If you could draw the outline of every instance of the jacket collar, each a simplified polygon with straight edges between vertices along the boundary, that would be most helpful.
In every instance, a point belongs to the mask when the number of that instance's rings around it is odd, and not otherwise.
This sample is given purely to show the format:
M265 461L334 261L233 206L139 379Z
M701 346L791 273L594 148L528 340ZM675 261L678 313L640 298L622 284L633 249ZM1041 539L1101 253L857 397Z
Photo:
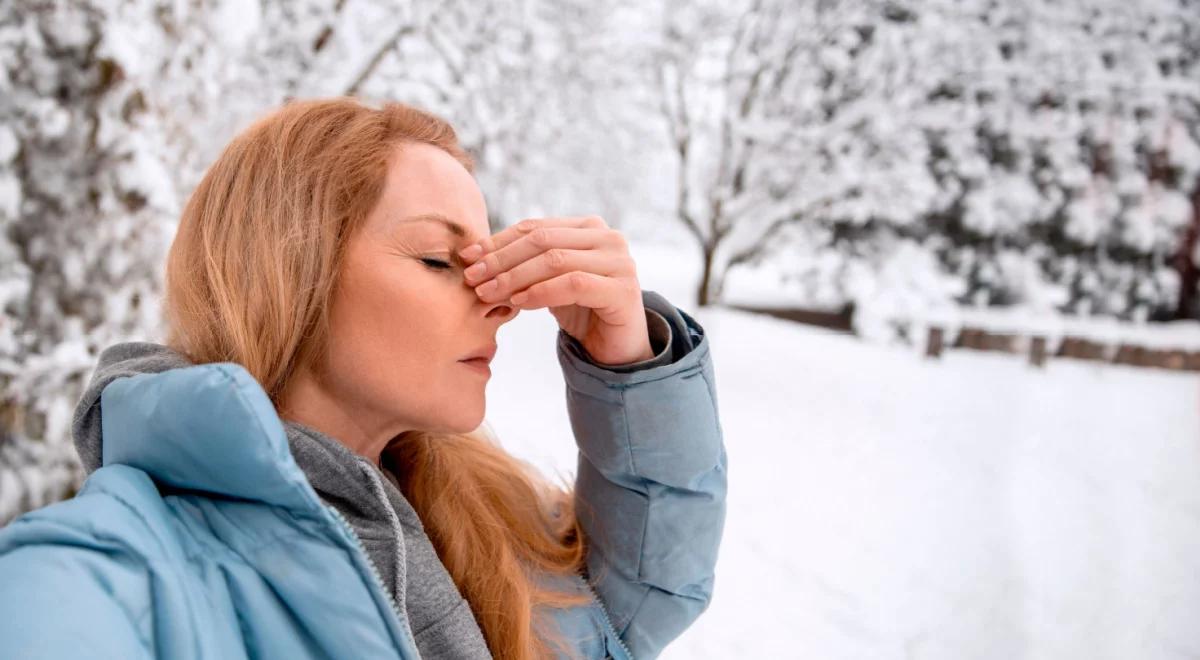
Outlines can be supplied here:
M73 440L87 473L105 465L121 463L143 470L161 487L199 491L231 498L253 500L294 510L311 511L322 504L290 452L287 433L266 392L242 366L232 362L192 365L185 357L166 346L145 342L128 342L106 348L77 408L73 423Z

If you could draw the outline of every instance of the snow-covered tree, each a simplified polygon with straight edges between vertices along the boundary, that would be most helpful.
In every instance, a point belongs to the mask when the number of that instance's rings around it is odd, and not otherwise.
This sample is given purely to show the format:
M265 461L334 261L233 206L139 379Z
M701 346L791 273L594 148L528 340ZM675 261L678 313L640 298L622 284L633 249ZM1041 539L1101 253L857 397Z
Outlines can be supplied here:
M291 98L342 95L414 103L449 118L476 162L495 228L526 216L599 213L615 226L656 220L663 208L694 242L705 269L696 295L700 305L719 301L729 273L763 264L810 286L822 304L871 304L862 326L887 330L890 315L944 312L955 305L1019 305L1044 311L1154 318L1195 309L1200 207L1200 2L1193 0L1035 2L1031 0L868 0L850 3L755 0L564 1L466 0L426 3L389 0L300 0L289 2L114 0L11 0L0 8L0 520L70 492L80 477L68 439L70 412L100 349L117 340L158 336L162 261L181 203L220 149L245 124Z
M773 0L754 0L740 6L669 3L664 15L664 36L652 62L672 150L677 156L677 216L698 242L705 268L697 299L701 305L719 298L728 270L775 255L789 225L840 219L839 234L854 234L870 223L900 227L911 225L928 207L938 191L925 165L927 144L918 126L907 116L920 99L906 84L912 69L924 65L903 53L908 46L903 29L881 29L880 22L904 23L904 14L896 14L889 3L792 3Z
M911 55L927 62L918 80L927 97L920 114L930 146L930 165L942 194L923 220L927 229L951 239L939 250L947 267L968 280L964 303L985 305L1047 305L1070 313L1111 315L1143 319L1172 307L1177 286L1168 263L1190 214L1199 146L1177 100L1195 96L1200 88L1193 64L1181 63L1176 54L1200 15L1177 3L1086 2L1062 4L933 2L912 5L913 22L920 26Z
M1144 319L1173 309L1179 285L1170 265L1190 217L1200 148L1195 107L1200 88L1194 45L1200 14L1194 1L1149 3L942 2L814 3L773 12L770 3L751 3L739 21L704 20L666 33L667 113L681 163L679 215L700 241L716 285L723 271L766 259L796 264L798 279L815 263L835 277L847 300L853 300L844 269L801 256L796 250L832 251L850 264L866 261L882 268L897 237L935 249L945 269L964 280L962 304L1011 305ZM707 66L717 72L736 72L743 26L757 24L774 36L775 50L746 45L747 77L701 71L702 45L730 56ZM757 126L744 151L722 151L718 121L703 121L704 107L721 103L751 113L725 112L725 127ZM767 72L784 73L791 62L798 73L785 73L765 103L735 103ZM802 231L785 228L796 221L810 226ZM754 47L767 55L754 67ZM746 177L757 166L764 175ZM780 107L775 116L760 109Z
M146 111L146 73L154 64L138 47L164 51L165 36L155 25L114 22L126 9L84 2L49 3L17 1L0 10L0 255L0 420L0 520L63 495L77 484L77 463L68 439L70 414L99 347L129 336L153 336L157 316L158 262L168 235L161 220L177 211L178 195L156 118Z
M228 137L247 120L277 104L298 87L320 53L316 37L292 49L252 38L278 26L290 40L306 28L318 37L345 3L310 4L310 19L304 21L299 3L259 11L256 2L171 3L88 0L50 3L20 0L0 8L0 231L0 459L0 522L70 493L83 479L70 440L70 415L100 350L120 340L159 338L163 260L183 199Z
M637 145L629 137L638 131L636 124L622 124L620 114L611 112L610 93L619 87L622 69L611 67L612 41L620 36L612 25L624 3L556 2L476 1L459 0L436 4L437 9L422 16L416 33L379 60L375 75L357 90L370 98L392 98L421 105L448 118L457 128L462 143L476 158L477 176L487 198L495 228L530 215L603 213L610 223L619 226L625 206L613 191L637 190L639 167L632 157Z
M304 0L293 3L259 3L230 0L165 4L152 1L76 0L54 3L21 0L0 10L0 275L0 521L69 493L82 478L69 439L70 414L100 349L118 340L159 338L162 263L182 201L229 138L246 123L291 98L353 94L375 101L394 99L418 104L449 117L480 164L478 174L499 225L521 213L592 213L602 203L610 220L620 218L623 197L613 192L638 187L629 136L613 129L618 123L595 98L618 85L604 68L607 13L587 2L535 3L506 0L410 4L379 0Z

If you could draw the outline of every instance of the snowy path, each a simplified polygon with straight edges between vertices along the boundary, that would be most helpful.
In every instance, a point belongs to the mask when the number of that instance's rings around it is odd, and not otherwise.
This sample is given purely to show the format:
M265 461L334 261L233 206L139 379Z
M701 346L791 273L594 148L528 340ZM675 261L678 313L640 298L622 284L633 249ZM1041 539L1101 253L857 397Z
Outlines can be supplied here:
M665 654L663 658L1182 658L1200 656L1200 446L1200 379L1194 375L1058 360L1039 372L1013 356L951 351L941 362L774 319L718 309L694 310L688 288L695 272L686 256L651 246L634 246L643 288L659 291L697 318L709 333L730 466L729 510L713 605ZM488 419L510 449L550 472L569 477L576 462L553 343L556 327L548 312L527 312L502 330L494 378L488 389Z

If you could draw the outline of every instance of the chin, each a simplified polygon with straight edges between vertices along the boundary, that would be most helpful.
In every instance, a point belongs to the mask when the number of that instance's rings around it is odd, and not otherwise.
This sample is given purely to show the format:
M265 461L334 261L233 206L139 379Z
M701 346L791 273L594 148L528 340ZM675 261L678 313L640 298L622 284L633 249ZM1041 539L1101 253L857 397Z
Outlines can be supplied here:
M464 415L457 416L451 419L445 420L442 431L446 433L465 434L469 433L477 429L481 424L484 418L483 410L479 410L478 414Z

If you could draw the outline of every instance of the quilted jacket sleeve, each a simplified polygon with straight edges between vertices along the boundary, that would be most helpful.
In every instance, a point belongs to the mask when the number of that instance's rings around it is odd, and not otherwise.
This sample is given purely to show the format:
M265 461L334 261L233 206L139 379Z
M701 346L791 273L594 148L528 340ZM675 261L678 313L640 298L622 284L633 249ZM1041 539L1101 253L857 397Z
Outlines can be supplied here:
M153 618L149 609L152 585L144 563L125 552L118 541L93 536L86 520L71 515L74 511L102 517L104 510L89 509L72 500L24 515L0 531L0 658L152 658L149 640Z
M579 450L575 492L577 512L588 544L588 580L596 589L618 633L636 658L654 658L706 609L713 592L714 568L724 525L726 505L726 457L719 417L709 345L703 329L694 319L653 291L642 291L648 316L654 313L666 321L670 332L655 338L654 322L650 322L652 345L659 354L643 363L610 369L593 363L580 343L560 329L558 355L564 374L569 417Z

